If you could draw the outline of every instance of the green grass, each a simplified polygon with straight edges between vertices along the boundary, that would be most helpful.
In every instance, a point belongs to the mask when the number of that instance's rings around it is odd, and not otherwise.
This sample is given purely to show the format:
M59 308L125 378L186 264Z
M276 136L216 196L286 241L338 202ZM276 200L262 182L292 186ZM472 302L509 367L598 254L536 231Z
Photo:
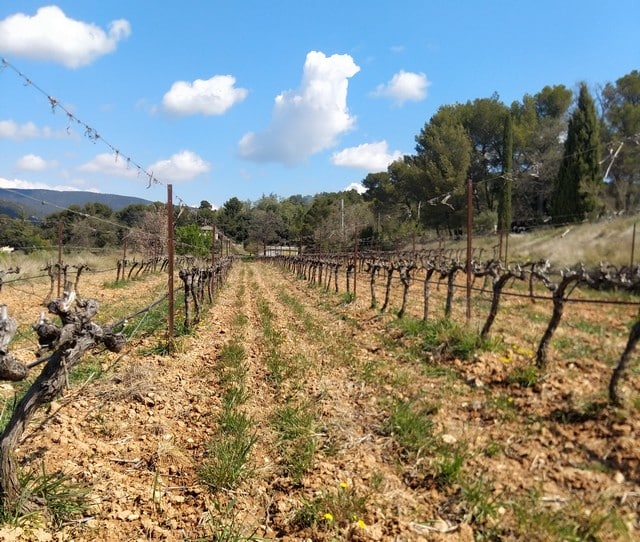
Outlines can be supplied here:
M257 302L257 306L259 314L263 322L263 326L266 325L270 325L273 319L274 315L272 311L268 302L260 297Z
M507 381L511 384L515 384L525 388L530 388L537 384L541 376L539 369L534 364L530 364L525 366L515 366L508 376Z
M82 384L91 379L101 377L103 373L100 359L94 356L86 355L79 364L75 366L69 375L69 385Z
M247 401L249 395L244 386L244 382L239 383L235 382L236 383L230 383L225 389L222 396L223 411L226 412L232 411Z
M459 379L459 375L455 369L442 365L424 364L422 368L422 372L425 377L430 378L441 378L449 381L453 381Z
M593 335L601 335L604 333L604 329L602 325L591 321L583 320L579 320L573 323L573 327L588 334Z
M240 434L228 434L216 435L209 443L207 447L207 458L198 470L200 480L212 490L229 489L234 489L243 481L252 475L253 469L249 463L251 450L257 439L255 434L244 431Z
M317 527L324 531L330 531L363 521L366 514L366 509L368 500L367 496L361 494L343 482L335 489L322 491L317 497L310 499L305 499L294 517L294 523L302 528Z
M116 281L114 278L113 280L104 282L101 286L105 289L123 289L127 288L130 284L130 281L124 280L120 280Z
M500 418L503 420L511 420L515 419L519 411L519 409L515 403L513 397L505 394L497 394L489 400L489 405L495 409L499 414Z
M249 321L249 319L245 314L241 313L237 313L234 318L232 322L232 325L237 328L241 328L247 325Z
M218 358L220 364L223 368L238 367L243 363L246 356L246 353L243 345L236 341L232 341L224 346L219 355Z
M408 316L392 321L389 327L401 329L406 336L414 337L418 337L425 334L430 326L426 321Z
M321 328L316 323L312 317L308 314L303 304L295 298L286 293L281 291L279 294L279 298L285 305L289 306L299 322L301 322L305 330L305 332L315 337L322 332Z
M35 376L22 381L12 383L14 390L14 395L0 398L0 431L4 430L11 417L13 414L15 408L26 393L35 380Z
M438 405L414 399L415 400L399 400L394 403L389 416L383 426L384 432L395 440L401 448L400 458L422 472L442 490L459 482L463 476L463 469L469 456L467 443L462 441L446 442L435 431L435 426L431 416L439 410ZM415 461L417 457L424 458L416 464Z
M218 418L218 429L207 445L207 457L198 470L200 480L212 490L233 489L252 474L253 470L250 464L250 456L251 450L257 439L252 420L238 408L247 400L247 393L243 383L237 384L238 378L244 380L245 376L244 359L245 353L243 347L237 343L231 342L223 349L219 357L219 363L229 370L223 373L221 380L224 389L222 401L223 409ZM227 373L232 373L236 377L234 382L229 382Z
M246 364L246 350L235 336L221 350L218 356L219 379L222 390L222 410L217 420L218 426L214 435L207 444L207 456L198 469L198 474L201 481L212 490L233 489L253 474L253 468L251 464L251 451L257 440L254 423L240 408L248 398L248 393L245 387L247 369Z
M355 301L356 297L355 293L350 292L346 292L342 294L340 298L341 302L342 305L346 305L350 304Z
M384 366L383 362L380 360L374 359L372 360L366 360L362 365L360 369L360 378L365 382L370 383L374 383L378 381L380 373Z
M487 457L495 457L503 453L504 453L504 446L501 442L491 439L487 444L481 452Z
M257 529L247 533L246 524L246 518L241 517L236 508L236 500L231 500L224 505L216 501L212 504L213 510L209 510L201 522L207 535L202 538L196 538L193 542L205 542L209 541L218 542L248 542L262 540L256 534Z
M474 353L477 349L481 348L482 344L477 333L470 331L465 327L449 319L441 319L433 322L426 322L422 343L423 349L435 355L439 358L444 360L451 359L459 359L466 360L471 359Z
M541 542L551 540L559 540L570 542L596 541L606 539L630 540L626 526L616 512L615 508L607 508L603 510L596 506L591 506L589 514L584 513L585 503L572 499L558 508L545 507L540 501L540 494L536 491L531 491L527 496L516 501L512 506L515 522L515 537L523 537L533 542Z
M13 525L19 525L25 521L29 520L34 513L24 514L22 510L27 503L31 503L35 500L42 506L55 526L59 527L66 523L80 518L84 515L91 504L88 498L89 488L80 483L74 481L71 476L61 472L47 473L43 462L41 469L35 468L19 472L19 482L22 489L21 499L12 506L0 508L0 523L7 523Z
M218 356L218 363L220 370L220 382L222 386L231 389L230 393L235 393L233 388L237 388L237 393L244 392L244 382L246 375L246 368L245 364L246 356L246 352L243 345L234 340L226 344L220 352Z
M491 340L482 341L478 334L457 323L453 320L445 318L427 321L406 316L404 318L392 321L389 325L390 329L401 329L403 336L417 339L409 347L410 351L416 354L428 352L437 359L444 361L456 358L466 360L471 359L474 353L479 349L493 349Z
M316 423L315 414L309 404L298 404L288 403L275 411L272 421L273 426L278 436L280 453L286 473L296 484L301 482L303 475L311 468L316 449L315 427Z
M460 442L452 444L443 443L438 445L437 452L432 464L432 468L434 471L434 477L437 484L441 489L454 484L461 480L465 462L468 456L466 443Z
M463 508L465 509L466 515L474 526L476 540L501 540L500 533L499 523L496 522L500 508L504 509L505 502L501 500L501 495L496 495L494 491L492 482L483 476L479 476L463 481L461 484L460 494Z
M288 367L287 360L282 356L278 350L272 349L265 354L265 364L269 373L268 378L274 387L280 388L286 379L288 371Z
M437 406L430 404L424 404L418 401L404 400L398 400L393 404L391 412L384 425L385 433L393 437L406 452L417 453L421 450L433 446L434 438L434 424L430 417L437 411Z

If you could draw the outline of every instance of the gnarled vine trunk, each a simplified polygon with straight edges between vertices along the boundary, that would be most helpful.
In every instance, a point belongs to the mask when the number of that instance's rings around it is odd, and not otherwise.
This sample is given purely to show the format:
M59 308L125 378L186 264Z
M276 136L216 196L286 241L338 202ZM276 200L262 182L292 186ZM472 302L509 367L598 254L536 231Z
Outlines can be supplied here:
M48 307L50 312L59 316L63 325L52 334L52 324L44 318L33 327L39 336L41 345L50 345L51 354L48 358L28 365L24 365L14 360L7 350L7 346L12 334L11 319L6 316L6 309L2 310L0 329L1 343L0 352L0 364L5 370L0 372L0 378L19 380L26 377L30 369L46 361L44 368L16 407L5 429L0 435L0 506L11 509L19 505L21 513L33 509L38 503L22 499L22 490L18 477L18 471L15 450L29 421L38 408L51 401L61 393L68 381L68 374L81 360L85 352L100 343L104 344L109 350L119 352L126 342L123 335L101 327L91 322L98 309L97 301L89 300L75 300L75 294L67 287L63 297L50 303ZM77 307L73 311L71 307L74 301Z
M624 374L631 359L631 354L640 338L640 319L632 327L629 336L627 344L619 362L612 375L609 386L609 400L611 404L618 406L622 403L618 390L618 383Z

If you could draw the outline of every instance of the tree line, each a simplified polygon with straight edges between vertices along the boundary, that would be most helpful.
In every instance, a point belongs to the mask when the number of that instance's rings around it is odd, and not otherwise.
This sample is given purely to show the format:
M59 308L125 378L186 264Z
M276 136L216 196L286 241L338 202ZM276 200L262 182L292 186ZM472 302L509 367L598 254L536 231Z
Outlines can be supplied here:
M463 227L466 219L466 185L469 179L473 182L473 205L477 224L481 228L529 227L549 222L559 224L596 218L604 214L636 211L639 201L638 184L640 180L640 72L635 71L597 89L595 99L585 83L580 84L577 95L563 85L547 86L534 95L527 95L507 107L497 95L464 103L441 106L416 137L416 153L391 164L387 171L368 175L363 182L377 212L402 214L416 227L452 230Z
M472 184L473 226L478 233L517 231L545 224L574 223L607 215L635 212L640 201L640 73L636 70L591 91L583 82L575 92L563 85L548 86L507 106L498 95L441 106L415 137L415 152L390 164L386 171L371 173L362 179L363 193L351 191L280 197L272 193L252 202L232 197L217 210L205 199L198 208L175 208L176 252L207 255L211 250L212 226L251 253L263 253L270 244L290 245L320 252L344 250L358 238L363 245L394 246L430 230L441 236L460 234L466 226L468 182ZM38 222L1 216L0 244L30 250L49 247L57 241L61 225L64 246L95 248L130 246L153 258L166 250L166 205L159 202L149 205L134 204L116 212L101 202L69 207Z

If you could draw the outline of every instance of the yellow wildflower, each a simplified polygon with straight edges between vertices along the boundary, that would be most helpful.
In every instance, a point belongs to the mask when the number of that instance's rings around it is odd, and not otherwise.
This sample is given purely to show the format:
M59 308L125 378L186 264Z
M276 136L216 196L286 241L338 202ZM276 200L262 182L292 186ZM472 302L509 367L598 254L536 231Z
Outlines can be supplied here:
M364 521L361 519L360 518L357 522L358 527L362 529L365 529L366 525Z
M348 484L345 482L340 482L339 486L343 489L348 489Z
M326 513L325 513L323 517L326 521L331 522L332 522L334 518L332 514L328 512Z

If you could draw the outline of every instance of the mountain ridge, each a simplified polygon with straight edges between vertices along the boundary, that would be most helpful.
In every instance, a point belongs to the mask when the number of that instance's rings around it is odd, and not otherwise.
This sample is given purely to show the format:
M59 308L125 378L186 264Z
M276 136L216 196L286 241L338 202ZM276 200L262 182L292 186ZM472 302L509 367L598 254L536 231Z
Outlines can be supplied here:
M45 189L26 189L0 188L0 213L15 218L26 215L30 217L43 218L51 214L65 209L72 205L83 206L88 203L102 203L112 208L114 212L133 204L151 205L152 201L137 197L86 191L61 191Z

